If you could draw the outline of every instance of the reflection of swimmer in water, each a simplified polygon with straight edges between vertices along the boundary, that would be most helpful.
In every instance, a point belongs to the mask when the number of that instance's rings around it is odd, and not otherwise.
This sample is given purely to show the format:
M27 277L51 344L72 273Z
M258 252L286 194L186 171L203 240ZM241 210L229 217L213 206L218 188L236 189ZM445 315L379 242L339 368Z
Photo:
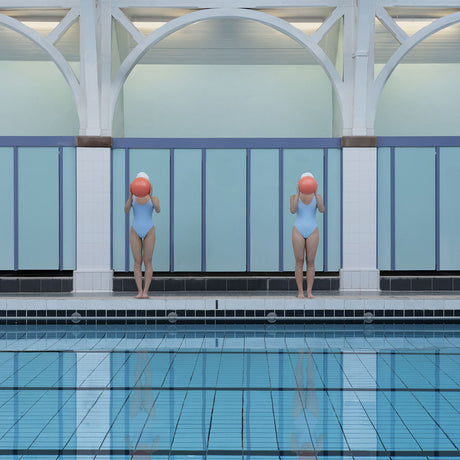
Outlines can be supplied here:
M138 354L134 375L134 379L135 383L130 400L129 413L129 432L125 434L125 441L130 453L130 460L151 460L153 452L157 450L159 445L159 435L154 436L153 418L155 414L153 392L152 388L153 378L153 372L147 352L142 352ZM142 385L142 378L144 378L144 382Z
M304 362L304 356L303 351L299 351L298 357L295 370L296 390L294 395L292 412L294 420L295 432L292 433L290 442L292 451L296 452L299 460L316 459L316 452L322 450L324 437L320 430L319 418L320 414L318 398L315 389L315 378L316 376L314 363L311 354L308 354L306 370L306 385L304 385L304 378L303 374Z

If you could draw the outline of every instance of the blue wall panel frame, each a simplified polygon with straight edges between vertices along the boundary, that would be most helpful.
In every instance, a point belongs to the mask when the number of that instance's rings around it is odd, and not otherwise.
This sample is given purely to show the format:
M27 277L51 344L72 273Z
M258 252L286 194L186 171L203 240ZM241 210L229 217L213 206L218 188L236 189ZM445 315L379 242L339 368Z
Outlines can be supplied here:
M182 272L194 271L199 272L202 268L202 153L201 149L175 149L174 154L174 197L173 218L174 231L171 236L174 240L174 249L173 253L174 261L173 267L175 271Z
M246 149L207 149L206 156L206 261L207 271L246 271L246 153Z
M0 270L13 270L15 267L15 246L14 242L15 238L15 182L14 165L15 149L12 147L0 147L0 207L2 210L2 216L0 220Z
M414 148L400 147L395 150L395 199L394 203L395 215L395 233L394 237L395 257L395 270L435 270L436 253L435 220L436 215L435 206L435 149L431 147L420 147Z
M269 271L274 272L279 270L279 195L279 151L275 149L252 149L250 156L249 184L250 194L247 207L249 222L248 229L250 261L249 270L259 272Z
M161 211L158 215L154 210L153 219L156 236L155 248L153 254L153 267L154 271L169 271L170 267L170 161L170 149L136 149L131 148L129 151L129 170L128 191L129 193L129 185L135 178L139 171L143 171L148 174L153 190L153 194L159 198ZM129 254L129 271L133 271L133 260L131 252ZM129 218L129 225L131 228L133 215L130 211ZM129 245L129 235L128 237L128 247Z
M327 168L324 175L325 179L324 187L325 191L324 196L326 200L324 218L327 219L327 228L324 229L324 240L327 245L327 252L324 256L325 263L324 268L325 271L338 271L341 267L341 261L340 257L341 251L341 231L340 233L341 224L341 150L337 149L327 148Z
M284 149L284 163L283 167L284 171L283 198L283 223L284 227L283 248L283 271L293 271L295 263L292 246L292 239L291 235L295 219L295 214L290 213L289 205L290 196L296 193L296 187L302 173L309 171L313 174L318 184L317 194L324 195L323 187L324 185L323 175L324 159L324 149ZM315 268L318 272L323 270L323 246L324 242L323 221L323 215L317 211L316 217L320 239L315 261Z
M439 247L439 270L460 270L460 240L459 236L460 220L460 201L458 197L460 162L460 142L458 147L440 147L439 152L439 235L438 241Z
M392 201L391 160L391 155L390 148L386 147L382 147L378 149L377 164L377 237L378 270L390 270L392 259Z
M127 218L123 210L126 201L125 172L126 163L125 158L126 154L125 149L112 149L112 187L113 191L112 196L112 266L113 270L122 272L126 270L125 260L127 260L126 251L126 241L129 237L125 227Z
M18 153L18 269L46 269L55 270L59 269L59 147L20 147Z
M74 270L76 266L76 151L75 147L62 147L62 214L60 218L62 221L62 251L61 255L62 261L62 270Z

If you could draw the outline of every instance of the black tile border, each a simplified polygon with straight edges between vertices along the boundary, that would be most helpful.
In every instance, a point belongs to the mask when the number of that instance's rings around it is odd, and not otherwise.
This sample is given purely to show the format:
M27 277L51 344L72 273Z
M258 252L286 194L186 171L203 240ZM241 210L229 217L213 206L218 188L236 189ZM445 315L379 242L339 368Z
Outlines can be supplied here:
M445 276L441 275L437 276L397 276L399 275L389 276L384 275L380 277L380 289L383 291L418 291L437 292L442 291L451 292L460 290L460 276Z
M382 310L344 309L297 309L291 310L255 309L222 309L216 310L192 309L188 310L122 309L100 310L50 309L22 310L0 310L0 324L96 324L131 324L176 323L210 324L218 322L253 323L347 323L363 324L382 323L409 323L413 324L428 323L460 323L460 310L446 309L425 310L421 309Z
M73 289L73 277L2 277L0 280L0 293L35 293L33 292L42 293L70 293Z

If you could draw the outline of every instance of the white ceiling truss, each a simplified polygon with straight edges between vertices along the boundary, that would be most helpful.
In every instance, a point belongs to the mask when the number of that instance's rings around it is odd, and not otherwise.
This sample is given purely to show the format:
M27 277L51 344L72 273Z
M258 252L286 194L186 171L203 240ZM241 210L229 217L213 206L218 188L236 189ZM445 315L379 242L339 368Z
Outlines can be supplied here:
M324 0L284 0L265 2L262 7L258 0L235 1L225 0L183 0L177 4L169 0L0 0L0 50L0 59L11 59L12 49L18 60L32 60L25 50L15 49L11 36L19 34L36 44L43 54L38 53L36 59L44 56L53 61L62 73L72 92L80 119L82 135L111 135L112 118L121 89L133 68L139 63L177 63L187 57L195 63L257 63L256 54L267 56L259 63L277 63L316 64L322 67L330 80L342 113L343 135L372 135L377 105L383 89L393 71L417 45L427 42L436 45L435 37L441 37L434 54L439 57L442 48L447 50L444 62L460 62L460 0ZM120 53L119 62L113 62L113 30L123 30L125 35L124 53ZM431 62L427 52L411 58L416 62ZM147 34L138 26L143 23L158 24ZM235 30L244 31L253 26L252 32L239 39ZM79 79L70 63L79 58ZM51 29L45 32L37 30L38 23L47 23ZM308 33L302 27L302 23L316 26ZM326 40L333 30L342 36ZM375 78L374 71L377 62L382 68ZM409 30L407 24L420 29ZM201 53L192 54L198 46ZM448 29L451 35L441 34ZM60 43L69 36L64 46ZM343 50L338 45L339 37ZM210 41L216 51L211 50Z

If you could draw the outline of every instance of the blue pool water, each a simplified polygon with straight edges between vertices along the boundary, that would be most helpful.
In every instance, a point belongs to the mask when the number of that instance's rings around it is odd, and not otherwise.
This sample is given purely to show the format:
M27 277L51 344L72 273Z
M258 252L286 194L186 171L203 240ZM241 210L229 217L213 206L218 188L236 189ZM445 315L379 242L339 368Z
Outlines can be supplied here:
M386 459L455 458L460 456L460 325L348 325L98 326L77 326L7 326L0 337L0 457L11 459L29 458L38 459L210 459Z

